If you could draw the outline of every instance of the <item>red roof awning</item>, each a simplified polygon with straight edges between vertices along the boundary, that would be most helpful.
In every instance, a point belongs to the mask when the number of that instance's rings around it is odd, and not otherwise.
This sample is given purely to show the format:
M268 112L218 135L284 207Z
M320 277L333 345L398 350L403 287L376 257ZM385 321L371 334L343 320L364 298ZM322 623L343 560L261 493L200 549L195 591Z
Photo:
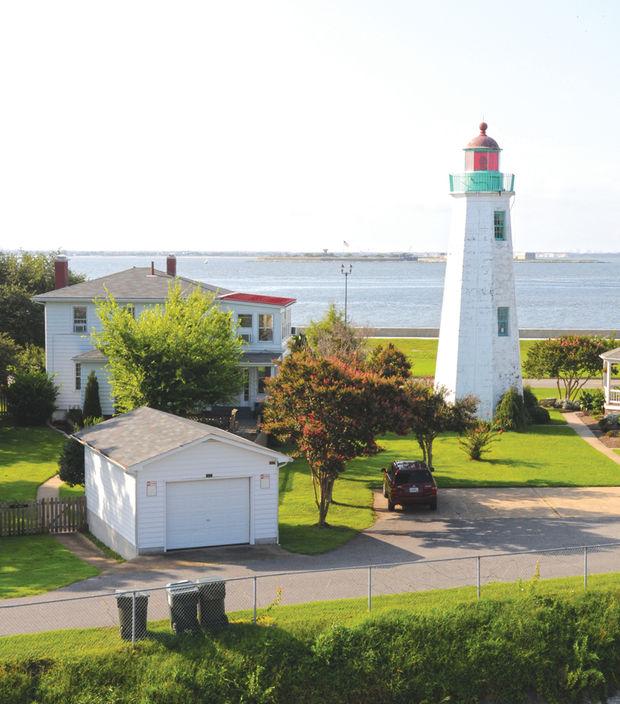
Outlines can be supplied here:
M284 307L292 304L296 302L295 298L273 296L238 292L234 292L219 296L220 300L244 302Z

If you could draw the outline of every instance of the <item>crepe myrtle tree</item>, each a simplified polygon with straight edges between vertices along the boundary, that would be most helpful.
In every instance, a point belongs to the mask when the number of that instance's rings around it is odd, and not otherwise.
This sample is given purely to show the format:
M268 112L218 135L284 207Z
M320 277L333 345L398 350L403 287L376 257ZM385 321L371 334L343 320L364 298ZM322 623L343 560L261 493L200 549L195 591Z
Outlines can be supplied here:
M377 452L376 436L387 431L405 433L408 423L403 411L406 406L402 388L393 379L386 379L368 371L363 371L334 357L317 357L308 350L289 355L280 367L278 375L268 382L268 397L265 405L263 429L272 434L279 440L294 445L293 456L304 456L310 468L318 514L318 527L328 526L326 519L331 504L334 483L346 468L346 462L358 456Z
M443 387L435 387L430 383L411 380L405 386L405 392L408 403L408 411L406 415L410 423L410 429L415 435L423 455L423 459L431 470L433 469L433 442L439 434L450 431L461 434L476 423L477 399L473 396L466 396L451 402L446 401L447 390Z
M165 305L157 305L146 309L136 318L111 296L97 301L97 309L102 325L101 332L93 332L93 343L107 356L110 373L110 382L117 410L124 413L142 405L182 415L199 412L209 405L227 401L241 389L242 379L239 364L242 352L242 341L235 333L230 312L224 311L215 304L213 296L197 288L185 296L178 285L172 285L169 291Z
M617 342L600 336L580 335L571 335L539 340L533 343L528 352L524 367L525 374L531 378L555 378L559 397L570 401L574 400L582 387L592 378L601 375L602 369L601 354L613 348Z

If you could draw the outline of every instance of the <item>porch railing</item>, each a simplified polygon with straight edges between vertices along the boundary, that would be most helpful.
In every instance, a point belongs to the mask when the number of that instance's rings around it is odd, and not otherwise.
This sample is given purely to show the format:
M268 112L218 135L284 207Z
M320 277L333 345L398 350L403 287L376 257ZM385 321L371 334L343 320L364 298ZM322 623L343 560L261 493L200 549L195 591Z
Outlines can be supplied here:
M618 404L620 407L620 389L610 389L609 392L609 397L608 401L609 403Z

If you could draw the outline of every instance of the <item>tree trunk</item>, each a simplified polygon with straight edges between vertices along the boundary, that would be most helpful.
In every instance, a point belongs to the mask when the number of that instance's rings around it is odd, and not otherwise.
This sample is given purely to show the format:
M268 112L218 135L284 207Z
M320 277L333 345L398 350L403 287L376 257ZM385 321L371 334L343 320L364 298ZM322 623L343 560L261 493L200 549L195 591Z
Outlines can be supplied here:
M432 470L434 465L432 464L433 458L433 439L427 439L426 442L427 447L426 448L426 461L429 469Z
M330 506L335 478L331 473L321 473L319 483L320 492L319 505L319 516L318 527L327 527L326 517Z

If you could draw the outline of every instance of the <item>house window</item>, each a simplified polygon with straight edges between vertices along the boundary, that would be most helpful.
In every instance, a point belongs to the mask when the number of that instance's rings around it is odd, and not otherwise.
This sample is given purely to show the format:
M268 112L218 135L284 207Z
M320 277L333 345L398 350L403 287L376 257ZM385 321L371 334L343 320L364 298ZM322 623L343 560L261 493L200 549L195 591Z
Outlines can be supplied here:
M75 363L75 390L81 390L81 363Z
M506 239L505 234L505 211L494 211L494 234L495 240L499 241L503 241Z
M498 323L498 336L509 336L509 307L498 307L497 311Z
M243 400L247 402L250 397L250 377L248 368L242 368L243 390Z
M249 333L240 333L239 336L244 342L248 344L252 342L252 335Z
M136 319L135 318L135 305L132 303L128 303L124 305L124 309L131 314L132 318Z
M266 389L265 380L271 378L271 367L258 367L257 371L258 375L258 394L266 394Z
M259 341L273 341L273 314L259 314Z
M87 306L73 306L73 333L82 333L87 331Z
M237 318L239 327L246 328L253 328L253 314L238 314Z

